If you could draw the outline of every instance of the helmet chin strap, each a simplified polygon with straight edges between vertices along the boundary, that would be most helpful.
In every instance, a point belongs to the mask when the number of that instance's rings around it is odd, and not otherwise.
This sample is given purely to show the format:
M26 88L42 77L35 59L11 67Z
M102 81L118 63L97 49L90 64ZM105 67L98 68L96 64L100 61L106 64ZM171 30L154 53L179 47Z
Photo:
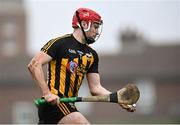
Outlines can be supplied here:
M91 44L95 42L95 40L93 38L89 37L87 37L83 28L81 24L81 21L79 15L79 13L80 12L76 11L76 15L81 29L85 38L87 44ZM90 29L91 23L90 21L88 27L86 30L87 31Z

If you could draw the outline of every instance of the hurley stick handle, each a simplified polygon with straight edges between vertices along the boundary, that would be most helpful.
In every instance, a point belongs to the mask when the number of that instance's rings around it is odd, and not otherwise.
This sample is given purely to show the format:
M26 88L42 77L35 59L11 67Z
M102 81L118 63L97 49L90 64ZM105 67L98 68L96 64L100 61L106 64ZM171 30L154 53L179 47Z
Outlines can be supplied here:
M113 102L111 98L110 100L110 95L103 95L99 96L94 96L80 97L75 97L65 98L61 98L60 97L59 102ZM45 99L37 99L33 102L35 102L36 106L42 105L47 103Z
M59 102L78 102L82 101L82 98L80 97L72 97L70 98L59 98ZM39 106L47 103L45 99L37 99L33 102L35 102L36 106Z

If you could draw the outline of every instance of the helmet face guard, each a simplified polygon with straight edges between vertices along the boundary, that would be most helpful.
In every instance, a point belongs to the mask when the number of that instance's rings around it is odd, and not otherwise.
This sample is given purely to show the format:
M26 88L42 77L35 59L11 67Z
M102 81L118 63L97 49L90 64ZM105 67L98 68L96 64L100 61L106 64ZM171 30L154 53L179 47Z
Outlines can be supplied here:
M95 42L100 36L102 31L102 27L103 21L101 20L101 16L95 12L89 9L85 8L81 8L76 11L74 16L73 17L72 26L73 28L77 28L80 27L82 31L85 38L87 44L91 44ZM97 35L95 39L91 37L87 37L85 31L89 31L90 28L93 23L97 23L100 26L101 25L100 31L98 35ZM82 27L81 22L83 21L87 22L88 26L88 28L86 30Z

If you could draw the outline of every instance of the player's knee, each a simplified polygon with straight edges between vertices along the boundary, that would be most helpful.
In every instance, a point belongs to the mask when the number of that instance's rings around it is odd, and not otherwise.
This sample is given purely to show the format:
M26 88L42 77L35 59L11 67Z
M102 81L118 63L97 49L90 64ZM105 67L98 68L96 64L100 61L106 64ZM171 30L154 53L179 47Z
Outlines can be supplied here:
M89 124L89 123L85 117L81 114L79 112L75 112L74 115L74 123L77 124Z
M88 121L81 113L77 112L74 112L66 116L62 119L61 118L60 124L90 124Z

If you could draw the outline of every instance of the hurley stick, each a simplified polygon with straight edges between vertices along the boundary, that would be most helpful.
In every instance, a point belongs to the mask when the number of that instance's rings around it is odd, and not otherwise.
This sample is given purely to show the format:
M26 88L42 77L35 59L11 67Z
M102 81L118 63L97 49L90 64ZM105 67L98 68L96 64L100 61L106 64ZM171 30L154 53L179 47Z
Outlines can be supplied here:
M106 95L95 96L79 97L60 98L59 97L59 102L110 102L124 104L130 105L135 104L138 100L140 96L140 94L139 90L135 84L128 84L121 89L116 92ZM44 100L46 99L37 99L36 98L35 103L37 106L42 105L46 103L48 103Z

